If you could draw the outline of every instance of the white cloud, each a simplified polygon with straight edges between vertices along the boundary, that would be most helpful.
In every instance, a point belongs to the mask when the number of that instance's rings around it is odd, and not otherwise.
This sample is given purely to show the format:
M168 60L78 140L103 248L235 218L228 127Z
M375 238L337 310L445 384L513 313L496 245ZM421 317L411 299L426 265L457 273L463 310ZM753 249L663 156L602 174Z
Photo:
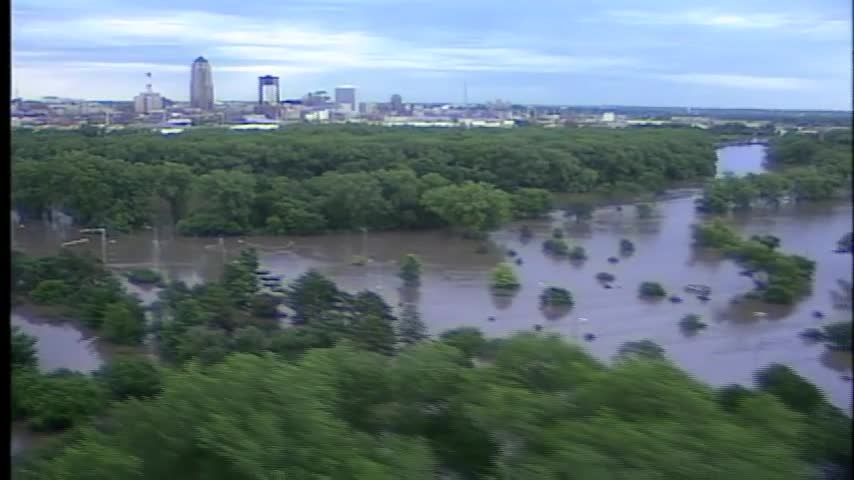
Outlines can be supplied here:
M715 27L734 29L774 30L783 29L798 33L846 33L850 28L850 21L837 19L824 18L809 14L797 15L793 14L756 12L750 13L741 13L723 12L711 9L675 11L613 10L606 13L610 19L619 23L638 25L674 25Z
M119 46L155 44L160 45L178 45L190 49L197 46L199 52L210 59L215 69L236 72L260 72L263 68L273 72L316 72L346 69L398 69L421 70L533 72L547 73L578 72L632 65L635 61L621 57L594 57L551 54L523 48L508 48L499 42L459 48L423 46L360 31L332 31L312 26L198 12L180 12L167 15L122 18L104 17L63 20L39 20L16 25L15 39L33 39L54 45ZM106 64L77 65L61 61L70 68L111 68ZM140 65L118 62L114 68L133 68Z
M758 76L731 74L711 74L687 73L685 74L667 74L655 75L654 78L680 83L740 89L775 90L800 90L807 89L813 86L813 81L801 78Z

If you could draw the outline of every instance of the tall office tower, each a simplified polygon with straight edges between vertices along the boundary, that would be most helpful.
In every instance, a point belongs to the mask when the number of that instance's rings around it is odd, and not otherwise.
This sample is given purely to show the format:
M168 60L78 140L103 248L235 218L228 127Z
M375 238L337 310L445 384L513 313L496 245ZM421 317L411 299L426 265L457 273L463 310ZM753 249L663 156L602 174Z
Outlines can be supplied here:
M258 104L267 104L278 105L280 102L279 77L267 75L258 78Z
M402 98L399 94L395 94L391 96L390 103L390 108L392 112L399 114L403 112L403 107Z
M343 86L335 87L335 103L339 105L345 105L349 106L350 110L354 112L356 111L356 89L352 86L347 85Z
M214 94L211 67L208 61L204 57L199 57L192 63L191 76L191 83L190 90L191 106L205 110L212 110L214 102Z

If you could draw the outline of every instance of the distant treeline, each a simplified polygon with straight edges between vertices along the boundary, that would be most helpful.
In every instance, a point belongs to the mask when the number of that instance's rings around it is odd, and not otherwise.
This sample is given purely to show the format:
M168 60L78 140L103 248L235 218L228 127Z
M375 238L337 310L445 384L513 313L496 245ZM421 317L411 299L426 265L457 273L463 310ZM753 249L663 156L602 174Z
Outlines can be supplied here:
M768 148L767 161L770 171L762 174L749 174L743 177L727 176L713 180L706 186L703 197L698 202L698 209L710 213L724 213L734 210L744 210L756 205L777 206L786 198L795 202L832 199L851 185L852 159L851 130L841 130L826 133L822 136L798 134L790 134L773 138Z
M543 199L543 192L648 192L663 189L669 182L694 180L715 174L714 146L709 135L688 129L646 129L619 131L594 129L435 130L391 129L360 126L301 127L279 132L247 133L199 130L168 139L146 132L93 133L14 130L12 137L13 204L24 215L37 216L54 209L65 212L84 225L131 229L150 223L157 213L168 209L183 233L202 235L249 233L300 234L367 227L373 229L422 228L449 225L473 229L489 228L512 216L535 215L542 205L531 211L531 198ZM480 206L464 215L451 207L463 201ZM521 188L530 190L517 199Z

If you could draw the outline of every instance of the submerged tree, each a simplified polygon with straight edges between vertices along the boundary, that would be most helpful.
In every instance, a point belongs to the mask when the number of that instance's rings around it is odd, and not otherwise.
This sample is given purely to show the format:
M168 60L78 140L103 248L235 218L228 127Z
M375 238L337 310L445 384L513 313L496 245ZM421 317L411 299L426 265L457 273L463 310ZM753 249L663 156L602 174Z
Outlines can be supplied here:
M698 331L707 327L707 324L702 321L700 315L694 314L687 314L682 317L679 323L680 328L687 333L693 333Z
M659 283L655 282L643 282L639 287L639 295L643 297L662 297L666 296L666 292L664 288Z
M540 302L542 306L564 306L571 307L574 303L572 295L570 291L564 288L551 286L553 287L548 287L540 294Z
M565 240L553 238L549 238L543 242L543 249L546 253L557 256L561 257L569 255L569 246Z
M620 252L625 255L634 253L635 249L635 244L630 240L624 238L620 240Z
M612 274L607 272L600 272L596 274L596 279L602 282L612 282L616 279L615 275Z
M584 248L580 246L576 246L570 250L568 255L571 260L576 261L582 261L587 259L587 254Z
M502 262L494 268L491 274L491 284L492 288L501 291L512 291L517 290L520 286L518 278L511 265L505 262Z
M617 357L622 359L637 358L643 358L660 360L664 358L664 349L656 343L648 339L642 339L644 340L630 341L621 345L618 351Z
M398 276L403 280L405 285L413 286L418 284L420 280L420 276L422 268L422 264L419 258L413 254L407 254L400 263L401 264Z
M636 210L638 218L645 219L651 218L654 213L654 209L652 205L647 203L641 203L636 205Z
M854 235L852 232L848 232L840 238L837 242L837 251L846 253L854 251Z

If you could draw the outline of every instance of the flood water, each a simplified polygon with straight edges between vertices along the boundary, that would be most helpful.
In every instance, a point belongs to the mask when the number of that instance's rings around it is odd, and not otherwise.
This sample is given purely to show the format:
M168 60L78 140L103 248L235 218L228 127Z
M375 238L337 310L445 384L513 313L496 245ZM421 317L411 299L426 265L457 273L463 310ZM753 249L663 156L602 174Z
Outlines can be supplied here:
M725 173L730 172L738 176L742 176L751 173L759 173L764 171L765 157L766 146L756 144L754 145L744 145L721 148L717 152L718 161L717 164L717 175L722 177Z
M598 209L590 222L576 223L556 213L549 219L527 222L535 236L527 242L519 238L519 222L493 234L489 253L476 254L479 243L438 231L334 234L320 237L250 237L227 240L178 238L167 227L114 238L107 246L108 261L115 268L147 267L156 269L171 279L194 283L218 278L224 261L250 245L258 249L263 267L289 281L313 267L332 278L346 291L370 289L384 295L392 306L401 301L415 302L432 334L457 326L476 326L491 336L501 336L543 324L543 329L579 339L587 332L597 335L593 342L581 342L593 355L608 361L623 342L648 338L662 345L671 359L696 377L713 385L736 383L751 384L754 371L772 362L786 363L822 388L834 404L851 411L851 385L840 377L851 372L850 354L829 354L823 346L803 341L797 334L804 329L851 318L850 305L834 307L837 297L851 294L840 290L839 280L851 282L851 256L832 253L838 238L852 230L850 201L786 206L776 211L757 211L729 218L742 234L772 234L781 238L783 251L805 255L817 262L813 294L793 307L779 307L753 303L732 304L731 299L752 289L752 281L739 275L739 267L711 252L698 251L691 246L691 225L702 220L693 207L698 190L673 191L657 202L655 217L640 220L631 205ZM36 255L54 253L61 242L77 238L73 230L29 224L15 232L15 247ZM506 249L514 249L524 263L516 268L523 286L513 298L496 298L489 292L489 271L506 257ZM719 152L720 169L742 174L762 171L764 149L760 146L726 147ZM580 264L547 257L540 246L556 227L565 228L570 244L584 246L590 259ZM575 299L575 308L558 319L540 312L538 296L546 284L569 288ZM420 256L424 264L420 288L402 291L396 261L409 252ZM636 289L642 281L656 281L685 300L680 304L639 300ZM59 333L31 330L49 347L89 357L90 349L71 337L58 341ZM702 314L709 328L686 337L677 324L686 313ZM711 300L704 304L682 290L686 284L708 284L712 289ZM612 272L617 278L614 289L605 289L594 277L597 272ZM635 255L619 257L619 239L628 238L637 246ZM69 247L100 255L100 241L94 236L89 243ZM364 254L373 260L365 266L351 265L352 256ZM157 291L134 289L146 302L154 300ZM814 309L827 313L824 320L812 318ZM767 312L767 317L758 319L752 315L757 311ZM616 265L606 261L611 255L621 258Z
M11 325L20 327L21 331L39 339L36 345L39 367L41 371L48 372L61 368L86 372L97 370L103 362L94 337L88 335L71 324L48 320L35 313L19 309L11 313Z

